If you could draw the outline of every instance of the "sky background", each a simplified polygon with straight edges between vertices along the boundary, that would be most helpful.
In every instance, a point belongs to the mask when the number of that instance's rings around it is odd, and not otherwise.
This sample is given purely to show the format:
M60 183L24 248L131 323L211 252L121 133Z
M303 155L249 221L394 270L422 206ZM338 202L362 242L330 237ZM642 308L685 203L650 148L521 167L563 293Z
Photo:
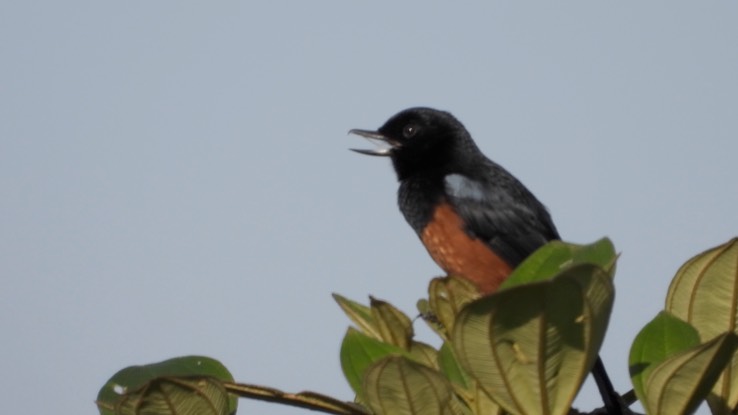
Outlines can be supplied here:
M306 1L302 2L74 1L8 1L0 3L0 371L0 413L96 414L94 400L102 384L120 368L199 353L220 359L239 381L267 385L289 391L314 390L350 401L353 396L340 371L338 350L349 321L329 296L333 291L364 303L370 293L414 315L416 300L426 295L427 281L440 273L396 208L396 180L388 161L346 151L369 144L345 133L352 128L375 128L399 110L420 104L450 111L464 123L485 153L517 176L548 206L563 238L584 244L608 235L621 253L616 280L616 302L602 354L618 391L630 390L626 357L635 334L661 309L671 276L687 258L737 235L738 73L738 2L655 1L643 3L563 2L406 2ZM238 413L303 414L305 410L241 400ZM599 406L599 398L590 384L576 401L583 410ZM421 322L415 323L420 340L435 341Z

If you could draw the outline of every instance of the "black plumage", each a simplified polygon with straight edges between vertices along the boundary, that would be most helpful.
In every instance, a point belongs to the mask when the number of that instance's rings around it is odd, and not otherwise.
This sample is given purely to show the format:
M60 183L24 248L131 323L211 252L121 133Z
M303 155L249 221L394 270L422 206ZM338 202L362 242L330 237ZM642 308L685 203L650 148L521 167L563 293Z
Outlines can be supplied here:
M558 233L546 209L525 186L505 169L485 156L479 149L464 126L450 113L428 108L413 108L403 111L389 119L371 138L382 139L393 147L384 154L391 158L400 183L398 198L400 208L405 218L419 236L430 219L437 204L443 201L447 201L461 218L469 235L482 241L514 267L548 241L559 238Z

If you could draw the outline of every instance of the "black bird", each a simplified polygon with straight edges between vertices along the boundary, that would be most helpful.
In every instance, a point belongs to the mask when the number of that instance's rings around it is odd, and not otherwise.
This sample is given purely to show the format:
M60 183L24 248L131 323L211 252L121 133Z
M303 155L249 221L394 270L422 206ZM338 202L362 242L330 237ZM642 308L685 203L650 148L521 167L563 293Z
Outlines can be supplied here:
M505 169L485 156L479 149L464 126L450 113L429 108L410 108L395 115L376 131L354 129L349 132L364 137L380 145L376 150L351 149L362 154L390 157L400 184L398 195L399 207L406 220L418 235L432 258L447 274L461 277L473 282L483 294L493 293L518 265L534 251L549 241L561 239L546 208L523 184ZM618 396L614 391L599 357L592 371L609 414L622 414Z

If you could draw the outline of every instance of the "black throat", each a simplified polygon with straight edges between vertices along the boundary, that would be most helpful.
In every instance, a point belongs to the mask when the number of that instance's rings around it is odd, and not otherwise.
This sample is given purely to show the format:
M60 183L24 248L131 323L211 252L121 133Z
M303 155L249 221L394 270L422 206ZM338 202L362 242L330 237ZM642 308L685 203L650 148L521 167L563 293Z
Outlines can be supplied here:
M398 204L400 209L406 220L409 224L420 237L425 227L432 218L435 208L444 197L444 187L442 177L437 178L425 176L414 176L401 181L398 191Z

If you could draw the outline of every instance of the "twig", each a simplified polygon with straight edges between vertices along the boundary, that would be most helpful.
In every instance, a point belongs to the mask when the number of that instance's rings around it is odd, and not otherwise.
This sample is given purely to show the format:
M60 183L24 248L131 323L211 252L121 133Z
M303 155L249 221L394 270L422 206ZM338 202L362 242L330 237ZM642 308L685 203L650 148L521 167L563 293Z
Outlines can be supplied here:
M241 397L283 404L336 415L370 415L371 413L364 408L354 403L341 401L328 396L313 392L288 393L277 389L256 385L237 383L223 382L223 385L227 391Z

